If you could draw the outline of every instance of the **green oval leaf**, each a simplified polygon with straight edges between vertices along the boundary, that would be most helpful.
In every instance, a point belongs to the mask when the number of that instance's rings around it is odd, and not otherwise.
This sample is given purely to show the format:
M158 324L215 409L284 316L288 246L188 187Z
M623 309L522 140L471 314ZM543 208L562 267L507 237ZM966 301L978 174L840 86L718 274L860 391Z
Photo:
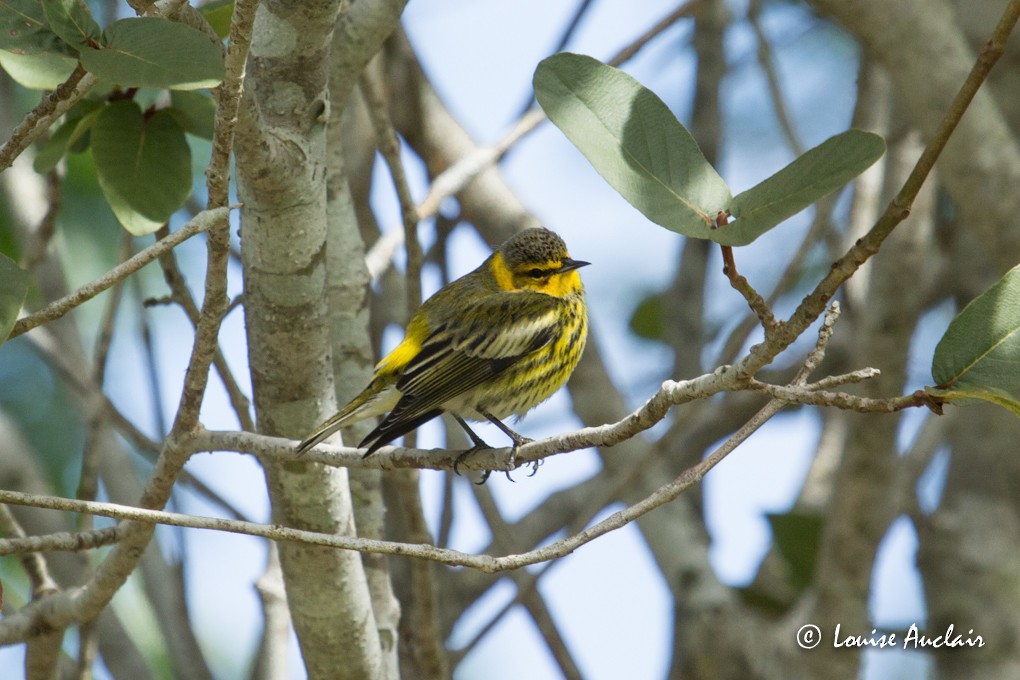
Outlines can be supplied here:
M126 87L149 87L187 90L214 87L223 79L224 67L221 51L203 32L186 25L155 17L141 17L120 20L110 25L103 33L103 47L99 49L82 49L80 56L83 67L97 76Z
M664 341L666 329L663 306L663 294L658 292L647 295L638 303L631 316L629 322L630 331L638 337L649 340Z
M11 259L0 253L0 346L5 342L14 326L24 302L27 293L29 282L29 274L23 270Z
M1015 395L1020 387L1020 265L1009 271L994 285L968 304L950 324L935 350L932 367L932 375L937 386L941 389L986 391L990 389Z
M46 144L41 148L33 161L33 169L39 173L45 173L54 168L65 154L70 146L72 137L75 129L80 120L76 119L67 121L53 132Z
M776 548L789 567L788 574L792 583L800 592L812 582L824 528L824 520L818 514L802 511L791 511L784 513L767 513L766 517L771 527Z
M98 103L87 100L81 101L89 106L77 106L77 112L82 115L71 117L55 131L33 160L33 167L36 172L44 173L54 168L69 151L81 151L79 142L89 130L103 110Z
M835 136L808 151L784 168L756 186L734 197L729 208L730 215L737 219L718 231L727 238L716 240L727 245L745 245L813 203L843 186L878 160L885 153L885 142L880 136L866 131L852 129Z
M188 91L172 91L171 96L171 106L169 110L176 118L186 132L211 141L214 133L214 125L216 109L214 98L207 93Z
M154 231L182 206L191 190L191 155L183 131L172 115L163 110L145 118L135 102L121 101L106 107L98 117L91 130L91 147L101 188L122 225L132 234L141 235Z
M100 28L92 16L88 8L82 0L44 0L43 5L46 18L51 30L59 37L74 49L81 50L97 43L100 37Z
M57 53L45 52L23 55L0 49L0 65L17 83L29 89L44 90L54 90L68 78L77 64L77 60Z
M234 9L234 0L213 0L210 2L203 3L198 9L215 32L222 38L228 37Z
M536 69L534 83L536 98L551 120L588 159L598 172L628 201L655 223L688 236L716 239L712 224L715 215L728 207L732 195L725 183L704 157L693 138L661 99L626 73L584 55L561 53L543 60Z
M49 27L42 3L37 0L0 0L0 49L7 50L19 55L26 55L44 53L65 53L70 51L68 47Z

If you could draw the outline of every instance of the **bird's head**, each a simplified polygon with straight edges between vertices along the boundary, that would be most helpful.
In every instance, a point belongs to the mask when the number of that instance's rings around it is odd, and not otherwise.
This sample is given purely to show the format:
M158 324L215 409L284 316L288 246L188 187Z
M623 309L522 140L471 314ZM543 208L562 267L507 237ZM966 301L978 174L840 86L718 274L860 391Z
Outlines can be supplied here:
M491 269L500 288L507 291L533 290L560 297L583 291L582 283L576 270L591 263L570 258L565 242L556 233L544 228L532 228L517 233L498 248L490 260Z

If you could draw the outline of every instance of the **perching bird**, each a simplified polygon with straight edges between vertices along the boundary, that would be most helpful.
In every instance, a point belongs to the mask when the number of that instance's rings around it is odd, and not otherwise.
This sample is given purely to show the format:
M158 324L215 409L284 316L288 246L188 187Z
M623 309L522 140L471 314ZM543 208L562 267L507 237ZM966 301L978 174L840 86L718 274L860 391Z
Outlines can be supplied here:
M421 306L408 323L404 340L377 364L372 381L357 397L317 428L298 447L299 454L315 446L341 428L370 417L387 414L358 446L367 449L365 456L446 411L455 418L475 444L471 451L488 447L464 420L491 421L514 441L509 465L512 469L517 447L529 441L501 422L510 415L520 416L550 397L570 377L585 347L587 332L587 311L578 269L590 263L570 258L564 241L549 229L531 228L512 236L476 269L440 289Z

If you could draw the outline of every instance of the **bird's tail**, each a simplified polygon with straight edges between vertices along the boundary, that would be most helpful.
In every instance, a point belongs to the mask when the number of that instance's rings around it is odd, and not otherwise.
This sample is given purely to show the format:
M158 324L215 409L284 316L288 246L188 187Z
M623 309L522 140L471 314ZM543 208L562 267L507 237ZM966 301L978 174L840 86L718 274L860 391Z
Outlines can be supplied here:
M302 454L328 438L341 429L367 418L387 413L399 400L400 394L393 385L394 381L377 376L365 390L338 412L321 424L305 439L297 446L297 454Z

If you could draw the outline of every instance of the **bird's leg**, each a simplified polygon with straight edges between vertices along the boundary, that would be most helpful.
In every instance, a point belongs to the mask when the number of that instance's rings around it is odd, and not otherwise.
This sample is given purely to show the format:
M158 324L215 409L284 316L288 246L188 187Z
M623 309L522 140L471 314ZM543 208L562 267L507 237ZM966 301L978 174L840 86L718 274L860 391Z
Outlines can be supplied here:
M523 436L511 429L500 420L483 409L477 408L478 412L499 428L509 437L513 440L513 444L505 472L508 479L511 479L509 473L516 468L516 454L519 447L534 440ZM538 470L535 464L533 473Z
M462 428L471 440L473 444L471 448L457 456L454 462L453 467L455 474L460 475L458 468L460 463L465 459L479 450L492 448L473 431L468 425L465 420L455 414L450 413L452 416ZM485 484L492 471L485 470L479 484Z

